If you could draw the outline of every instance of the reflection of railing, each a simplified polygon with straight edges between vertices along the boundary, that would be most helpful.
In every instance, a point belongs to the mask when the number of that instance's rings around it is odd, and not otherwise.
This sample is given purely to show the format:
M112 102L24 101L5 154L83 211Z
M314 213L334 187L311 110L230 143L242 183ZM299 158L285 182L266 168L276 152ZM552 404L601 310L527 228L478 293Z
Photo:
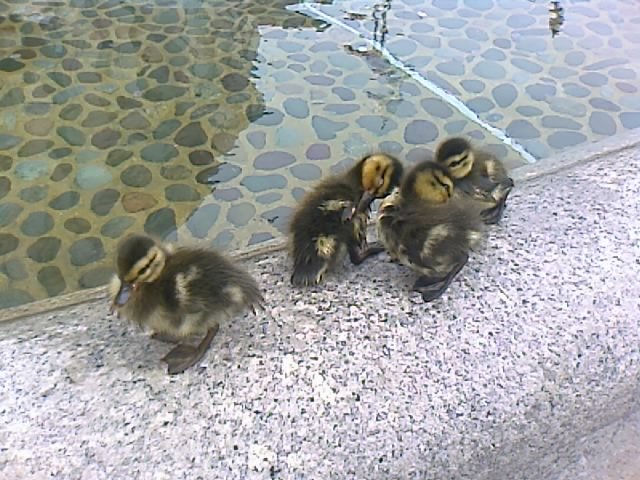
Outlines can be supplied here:
M387 21L387 13L391 7L391 0L385 0L384 2L374 5L372 14L374 21L374 25L373 38L374 42L378 42L380 46L384 46L387 32L388 34Z

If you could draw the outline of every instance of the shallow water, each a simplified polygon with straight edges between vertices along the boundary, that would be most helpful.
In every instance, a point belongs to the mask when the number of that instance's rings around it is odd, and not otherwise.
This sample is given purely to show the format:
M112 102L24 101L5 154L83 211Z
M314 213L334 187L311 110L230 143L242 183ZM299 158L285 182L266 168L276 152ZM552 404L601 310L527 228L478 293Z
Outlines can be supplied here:
M115 243L127 232L143 230L169 239L210 244L227 251L282 236L290 210L308 187L323 175L346 168L356 157L378 148L413 162L425 156L444 135L466 134L501 156L511 168L577 144L596 140L640 125L639 1L562 2L564 21L554 37L549 29L549 2L470 0L394 0L374 6L373 2L300 3L289 1L130 1L66 0L38 3L0 0L0 308L103 284L109 276Z

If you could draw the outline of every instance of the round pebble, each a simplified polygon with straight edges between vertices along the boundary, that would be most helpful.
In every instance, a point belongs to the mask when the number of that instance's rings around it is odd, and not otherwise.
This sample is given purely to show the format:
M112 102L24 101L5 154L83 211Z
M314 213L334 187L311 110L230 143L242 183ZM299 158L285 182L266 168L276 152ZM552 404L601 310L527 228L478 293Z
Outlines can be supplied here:
M65 220L64 225L65 229L73 233L78 234L83 234L89 232L91 229L91 224L86 220L82 218L76 217Z

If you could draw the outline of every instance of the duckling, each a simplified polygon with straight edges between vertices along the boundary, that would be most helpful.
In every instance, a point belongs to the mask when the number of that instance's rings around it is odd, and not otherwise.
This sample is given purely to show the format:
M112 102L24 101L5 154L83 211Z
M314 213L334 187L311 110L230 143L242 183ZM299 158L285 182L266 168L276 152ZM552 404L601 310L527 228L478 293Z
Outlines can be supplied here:
M293 215L289 226L291 254L293 261L293 271L290 282L295 286L313 285L321 282L326 272L330 269L348 252L351 262L355 265L359 265L367 258L382 252L384 248L378 244L367 244L366 229L369 208L374 199L383 197L399 184L403 169L400 161L389 155L379 153L366 156L346 172L324 179L305 195ZM357 206L359 213L354 215Z
M444 293L455 277L467 262L469 250L482 239L482 218L480 213L485 205L474 201L467 197L455 194L453 180L444 168L434 162L427 161L418 164L409 171L399 188L382 201L378 211L377 226L378 236L393 260L398 261L420 274L413 287L414 291L420 292L425 302L433 301Z
M487 224L497 224L503 216L507 198L514 185L513 180L509 177L505 167L500 160L490 153L473 147L468 140L461 137L452 137L440 143L436 149L435 161L446 168L450 177L454 179L456 188L472 196L478 200L484 201L491 206L482 212L483 221Z
M168 374L180 374L197 363L203 358L219 328L219 322L232 318L250 307L254 312L263 306L263 296L256 282L249 274L215 251L202 248L175 247L164 245L147 235L133 234L123 239L118 246L116 262L117 274L113 277L110 287L112 308L140 326L149 329L153 332L152 338L178 344L162 360L168 364ZM202 341L195 347L181 341L193 335L204 335Z

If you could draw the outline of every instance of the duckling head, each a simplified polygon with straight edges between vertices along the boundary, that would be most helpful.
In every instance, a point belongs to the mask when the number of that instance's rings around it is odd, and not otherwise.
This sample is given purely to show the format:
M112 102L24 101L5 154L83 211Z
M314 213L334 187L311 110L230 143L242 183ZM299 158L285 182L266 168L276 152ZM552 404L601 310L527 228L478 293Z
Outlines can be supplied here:
M444 167L448 170L450 176L455 179L460 179L467 176L473 168L474 160L474 154L470 142L464 138L458 137L454 137L445 140L437 147L435 155L435 161Z
M403 166L399 160L389 155L379 153L366 156L359 163L357 167L360 171L360 182L361 186L364 191L357 205L354 213L361 213L366 211L370 206L374 199L387 196L395 187L399 185L403 172Z
M155 281L161 274L166 262L167 250L152 238L145 235L134 234L123 239L118 246L116 263L117 271L121 284L114 301L117 306L121 306L125 304L131 295L141 284Z
M406 177L401 188L401 195L405 198L416 198L431 203L444 203L448 201L453 194L453 180L442 166L434 162L427 161L416 165Z

